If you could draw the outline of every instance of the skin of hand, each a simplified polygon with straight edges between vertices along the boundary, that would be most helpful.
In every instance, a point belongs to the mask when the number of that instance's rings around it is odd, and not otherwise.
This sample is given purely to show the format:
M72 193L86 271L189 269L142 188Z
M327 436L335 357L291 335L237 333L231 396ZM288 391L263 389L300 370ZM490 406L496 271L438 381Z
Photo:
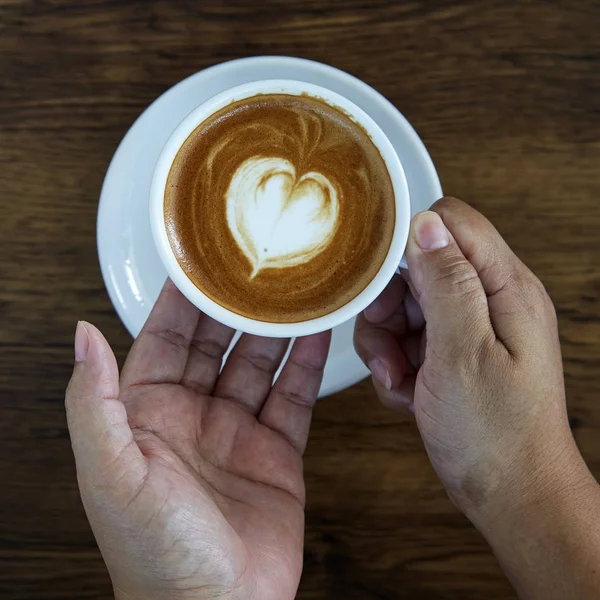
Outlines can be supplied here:
M355 334L355 348L371 371L377 394L385 405L413 413L428 455L451 499L486 537L522 598L597 598L600 590L599 570L593 565L600 563L600 502L598 487L579 454L571 434L567 417L562 365L555 310L542 284L511 250L488 220L458 199L444 198L413 220L407 248L408 273L395 278L375 302L358 318Z
M167 282L144 328L133 345L120 377L114 355L101 333L90 324L80 323L76 331L74 372L66 393L67 415L83 503L113 583L116 598L133 600L224 599L288 600L295 597L302 568L305 493L302 469L302 457L330 343L330 332L296 340L289 359L274 386L272 380L290 341L242 335L220 373L223 356L235 332L206 316L190 304L171 283Z

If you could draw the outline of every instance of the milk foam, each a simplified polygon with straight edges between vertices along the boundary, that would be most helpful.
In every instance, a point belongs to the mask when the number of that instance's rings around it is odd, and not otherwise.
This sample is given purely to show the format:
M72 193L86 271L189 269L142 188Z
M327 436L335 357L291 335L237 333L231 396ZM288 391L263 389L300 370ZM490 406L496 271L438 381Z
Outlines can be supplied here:
M334 237L338 225L339 209L338 193L327 177L315 171L307 172L299 177L293 164L284 158L254 156L244 161L234 173L226 194L226 206L227 224L236 242L252 265L251 280L264 268L287 268L308 262L326 248Z

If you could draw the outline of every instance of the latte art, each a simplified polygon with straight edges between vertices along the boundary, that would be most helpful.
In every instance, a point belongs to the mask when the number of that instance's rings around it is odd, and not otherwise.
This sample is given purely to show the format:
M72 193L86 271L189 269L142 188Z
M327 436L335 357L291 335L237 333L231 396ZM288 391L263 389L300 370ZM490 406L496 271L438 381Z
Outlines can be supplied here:
M183 271L204 294L227 309L255 320L290 323L312 319L336 310L357 296L377 274L388 252L394 230L395 204L392 183L384 161L365 130L341 111L313 97L266 93L232 103L207 119L186 139L171 167L165 191L164 207L165 223L171 247Z
M339 210L337 191L325 176L317 172L309 172L298 178L294 166L287 159L252 157L241 164L233 176L226 196L227 222L233 237L252 265L251 279L263 268L281 268L292 267L309 261L328 246L336 233Z

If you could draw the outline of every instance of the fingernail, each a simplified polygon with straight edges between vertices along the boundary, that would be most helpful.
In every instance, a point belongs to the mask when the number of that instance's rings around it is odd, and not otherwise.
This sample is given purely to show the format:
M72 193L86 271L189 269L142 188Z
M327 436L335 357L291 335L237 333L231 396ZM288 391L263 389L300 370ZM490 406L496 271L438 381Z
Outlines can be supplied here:
M368 367L372 374L379 383L384 386L387 391L391 390L392 386L391 378L389 372L382 362L377 359L375 359L368 363Z
M88 353L89 346L90 340L89 335L85 326L80 320L77 324L75 336L74 348L75 354L75 362L81 362L85 361Z
M431 251L444 248L448 245L450 240L448 231L439 215L431 211L426 211L416 216L413 224L414 228L416 242L421 249L425 251Z

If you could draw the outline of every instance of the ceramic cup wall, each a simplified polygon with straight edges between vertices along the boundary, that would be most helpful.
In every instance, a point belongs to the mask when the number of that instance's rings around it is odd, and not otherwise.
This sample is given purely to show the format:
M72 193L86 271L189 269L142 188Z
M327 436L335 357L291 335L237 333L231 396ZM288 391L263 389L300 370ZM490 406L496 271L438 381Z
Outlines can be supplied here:
M186 297L201 310L216 320L233 328L257 335L275 337L292 337L308 335L330 329L354 317L367 307L383 290L401 264L408 237L411 211L408 187L404 171L398 155L382 130L368 114L344 97L325 88L298 81L284 80L263 80L235 87L216 95L200 105L187 116L174 131L161 151L154 171L150 193L150 219L153 237L159 255L171 279ZM358 295L345 305L323 316L306 321L290 323L269 323L248 318L231 311L215 302L198 289L181 268L171 248L166 229L164 214L164 193L171 166L179 150L188 137L197 127L214 113L231 103L260 94L277 94L308 95L341 109L366 130L384 159L393 185L395 200L395 226L388 254L377 274Z

